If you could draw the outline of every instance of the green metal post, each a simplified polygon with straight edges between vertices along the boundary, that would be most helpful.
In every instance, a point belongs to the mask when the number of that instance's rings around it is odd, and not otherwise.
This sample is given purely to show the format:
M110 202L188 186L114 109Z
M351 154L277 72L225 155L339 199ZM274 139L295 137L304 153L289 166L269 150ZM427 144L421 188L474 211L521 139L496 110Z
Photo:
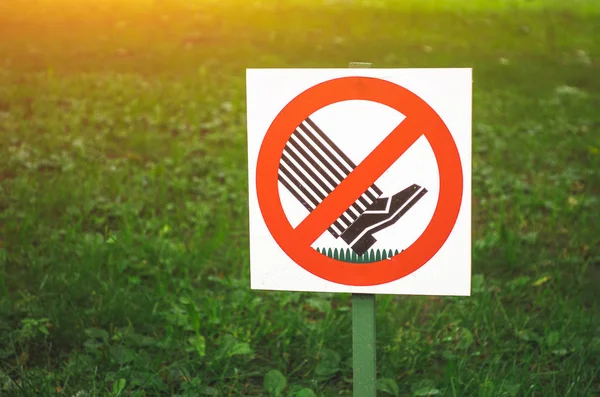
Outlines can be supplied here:
M354 293L352 297L353 346L353 393L354 397L376 397L376 348L375 344L376 340L375 303L375 295L371 294L358 294Z
M352 297L353 356L353 397L376 397L376 331L375 310L376 296L373 294L358 294L354 293ZM370 68L372 64L368 63L351 62L349 68Z

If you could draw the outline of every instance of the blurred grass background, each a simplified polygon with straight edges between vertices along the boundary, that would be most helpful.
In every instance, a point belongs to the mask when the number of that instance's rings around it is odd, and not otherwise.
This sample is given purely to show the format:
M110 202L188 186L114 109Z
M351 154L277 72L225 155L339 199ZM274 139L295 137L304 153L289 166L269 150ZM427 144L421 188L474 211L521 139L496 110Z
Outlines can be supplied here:
M349 295L249 291L244 69L250 67L346 67L349 61L373 62L374 67L474 67L473 184L473 296L468 298L378 296L378 371L381 396L599 396L600 320L598 290L600 279L600 2L594 1L388 1L128 1L0 1L0 396L351 396L351 328Z

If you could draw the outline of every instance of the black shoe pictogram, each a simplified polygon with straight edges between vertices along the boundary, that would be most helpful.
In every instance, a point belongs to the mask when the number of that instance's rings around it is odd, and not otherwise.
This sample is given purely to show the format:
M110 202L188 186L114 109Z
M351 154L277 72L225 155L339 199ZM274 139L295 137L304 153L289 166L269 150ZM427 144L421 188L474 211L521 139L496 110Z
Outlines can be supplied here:
M379 198L369 206L365 212L353 223L344 232L340 237L359 255L363 255L376 241L373 234L386 228L394 224L418 201L427 193L427 189L423 188L418 185L415 184L390 197Z

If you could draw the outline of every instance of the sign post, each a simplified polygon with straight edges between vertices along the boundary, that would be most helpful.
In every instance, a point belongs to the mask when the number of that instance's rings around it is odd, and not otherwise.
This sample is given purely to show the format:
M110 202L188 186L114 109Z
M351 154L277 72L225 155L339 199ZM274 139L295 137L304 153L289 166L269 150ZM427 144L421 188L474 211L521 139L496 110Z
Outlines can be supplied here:
M353 351L353 391L354 397L376 397L376 334L375 307L376 298L374 294L358 294L354 293L352 297Z
M352 293L353 361L353 393L354 397L376 397L376 296L373 294L362 294ZM363 63L353 62L349 64L349 68L371 68L371 63Z

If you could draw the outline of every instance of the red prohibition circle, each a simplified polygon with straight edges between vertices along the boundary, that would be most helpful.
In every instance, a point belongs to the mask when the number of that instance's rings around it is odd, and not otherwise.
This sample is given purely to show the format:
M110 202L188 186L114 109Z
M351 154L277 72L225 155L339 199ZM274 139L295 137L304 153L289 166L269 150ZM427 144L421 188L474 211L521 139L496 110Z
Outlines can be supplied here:
M463 190L462 167L458 150L450 131L436 112L422 99L410 91L389 81L367 77L343 77L326 81L310 88L298 95L283 108L268 128L259 152L256 173L256 187L259 207L267 228L279 246L295 263L316 276L335 283L353 286L372 286L391 282L409 275L427 263L445 243L455 225L461 206ZM425 230L413 244L392 258L365 264L350 263L330 258L316 251L311 245L360 195L411 146L420 135L425 136L434 152L439 172L439 196L433 216ZM296 228L292 227L283 209L279 193L278 180L278 168L284 148L291 135L302 121L318 110L328 105L349 100L366 100L389 106L406 116L402 123L370 154Z

